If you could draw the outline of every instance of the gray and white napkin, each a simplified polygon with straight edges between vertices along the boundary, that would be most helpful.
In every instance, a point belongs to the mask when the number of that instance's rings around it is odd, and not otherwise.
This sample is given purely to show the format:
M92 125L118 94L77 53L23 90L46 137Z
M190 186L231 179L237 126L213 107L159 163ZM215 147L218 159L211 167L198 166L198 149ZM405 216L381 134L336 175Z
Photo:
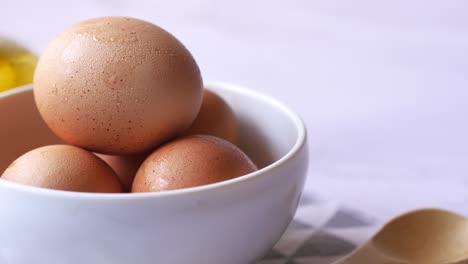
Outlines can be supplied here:
M310 196L304 196L294 219L280 240L264 258L255 264L330 264L348 254L371 237L381 226L376 220L366 216L358 211L347 208L343 208L332 202L325 202L312 199Z

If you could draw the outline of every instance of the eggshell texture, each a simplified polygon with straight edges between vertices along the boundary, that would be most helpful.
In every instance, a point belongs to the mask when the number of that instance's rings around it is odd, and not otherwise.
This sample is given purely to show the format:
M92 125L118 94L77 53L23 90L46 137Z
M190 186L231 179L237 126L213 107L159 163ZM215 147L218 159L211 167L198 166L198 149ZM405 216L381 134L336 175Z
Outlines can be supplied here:
M195 136L189 136L177 139L166 144L157 149L145 160L138 171L132 186L132 192L154 192L192 187L214 183L238 177L252 172L257 169L253 162L238 148L234 145L227 141L216 137L204 135L197 135Z
M60 34L51 42L41 56L35 72L34 81L34 94L36 103L40 113L50 128L67 143L105 154L133 154L148 151L163 142L187 129L195 118L200 108L202 96L202 81L199 69L191 54L174 36L157 26L141 20L123 17L103 17L85 21L71 27Z
M122 186L113 170L103 161L91 153L87 151L77 147L66 145L51 145L38 148L28 152L20 157L15 161L6 169L1 178L5 180L38 187L67 191L86 192L113 193L122 192Z
M229 141L236 145L239 143L239 125L235 113L227 103L227 102L214 92L205 88L204 92L202 104L197 117L190 127L185 133L186 135L205 134L219 137Z
M129 156L125 156L109 155L93 153L107 163L114 171L116 173L124 187L125 191L130 191L136 173L143 162L149 154L144 154Z

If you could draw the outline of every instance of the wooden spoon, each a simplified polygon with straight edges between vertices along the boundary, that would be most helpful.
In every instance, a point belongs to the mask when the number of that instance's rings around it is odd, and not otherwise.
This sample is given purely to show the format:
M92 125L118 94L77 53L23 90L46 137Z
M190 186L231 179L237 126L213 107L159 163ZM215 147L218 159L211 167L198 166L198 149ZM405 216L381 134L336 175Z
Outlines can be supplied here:
M394 219L385 225L382 230L363 246L335 264L405 264L409 263L414 264L468 264L468 219L460 215L447 211L436 209L421 209L404 214Z

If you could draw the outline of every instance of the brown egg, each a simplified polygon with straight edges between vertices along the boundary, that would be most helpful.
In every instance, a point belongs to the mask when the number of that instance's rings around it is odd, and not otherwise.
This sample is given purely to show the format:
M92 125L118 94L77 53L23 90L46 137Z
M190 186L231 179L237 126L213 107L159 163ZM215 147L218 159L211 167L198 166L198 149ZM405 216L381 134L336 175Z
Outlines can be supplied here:
M149 154L145 154L129 156L124 156L110 155L94 153L97 156L103 160L112 168L119 178L124 187L125 191L131 191L131 186L137 171L143 162Z
M216 137L205 135L195 135L177 139L166 144L157 149L146 159L138 171L132 186L132 192L154 192L192 187L214 183L238 177L252 172L257 169L253 163L239 148L227 141Z
M113 193L122 192L122 188L121 184L113 170L103 161L91 153L87 151L77 147L66 145L51 145L38 148L28 152L17 159L7 168L1 177L2 179L27 185L51 189L81 192L92 192Z
M219 137L229 141L236 145L239 143L239 125L234 112L228 104L218 95L215 92L205 89L204 92L202 104L197 117L190 127L185 133L185 135L205 134Z
M36 69L34 79L34 94L36 103L40 113L49 127L66 142L100 153L123 155L141 153L152 149L161 143L186 130L194 120L200 108L202 96L202 80L198 66L189 51L172 35L156 25L137 19L122 17L101 17L79 23L69 28L53 39L41 56Z

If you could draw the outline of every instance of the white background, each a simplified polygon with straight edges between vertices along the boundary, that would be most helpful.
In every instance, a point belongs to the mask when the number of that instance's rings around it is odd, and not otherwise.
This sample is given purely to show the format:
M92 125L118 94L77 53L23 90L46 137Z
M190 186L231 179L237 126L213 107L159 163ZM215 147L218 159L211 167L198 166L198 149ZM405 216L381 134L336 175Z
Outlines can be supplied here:
M409 209L424 206L452 209L468 216L468 1L403 0L385 1L363 0L345 1L323 0L269 1L219 1L211 0L189 1L127 1L119 0L43 1L0 0L0 33L17 39L39 54L53 37L67 27L83 19L105 15L121 15L138 17L160 25L176 35L191 51L200 65L204 78L227 81L245 85L280 99L300 113L307 123L311 147L310 171L306 192L322 200L333 200L383 220Z

